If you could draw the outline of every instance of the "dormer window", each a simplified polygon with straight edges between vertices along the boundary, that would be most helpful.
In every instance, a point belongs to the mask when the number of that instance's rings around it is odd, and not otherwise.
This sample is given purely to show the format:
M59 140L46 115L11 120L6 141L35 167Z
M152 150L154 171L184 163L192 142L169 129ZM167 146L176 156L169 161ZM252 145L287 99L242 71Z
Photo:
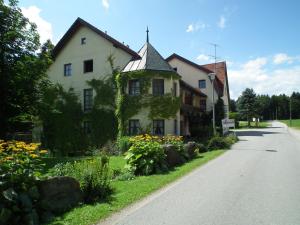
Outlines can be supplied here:
M84 38L81 38L81 45L85 45L86 43L86 37L82 37Z

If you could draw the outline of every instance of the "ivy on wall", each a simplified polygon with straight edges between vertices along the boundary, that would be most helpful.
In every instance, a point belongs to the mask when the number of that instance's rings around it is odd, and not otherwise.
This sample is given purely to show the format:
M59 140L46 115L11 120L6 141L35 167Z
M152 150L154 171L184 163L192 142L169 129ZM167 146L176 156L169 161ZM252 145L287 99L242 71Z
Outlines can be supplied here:
M149 89L153 78L157 77L176 80L180 79L180 76L174 72L141 70L140 71L136 71L124 73L119 73L116 77L117 90L116 107L116 115L118 122L118 126L119 136L124 136L126 133L127 124L128 120L139 112L143 108L149 108L149 112L148 117L151 120L157 118L163 119L167 119L175 117L179 109L181 104L180 97L176 97L171 93L167 93L162 96L154 96L149 93ZM138 79L140 83L140 95L136 95L132 96L125 92L129 81L129 80Z

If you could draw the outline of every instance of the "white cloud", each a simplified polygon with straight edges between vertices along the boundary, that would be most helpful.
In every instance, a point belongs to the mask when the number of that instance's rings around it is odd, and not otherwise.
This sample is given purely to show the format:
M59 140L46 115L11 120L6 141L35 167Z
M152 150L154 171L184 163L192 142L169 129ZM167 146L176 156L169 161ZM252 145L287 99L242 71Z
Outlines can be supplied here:
M40 36L40 41L42 45L46 40L51 39L49 40L53 41L53 35L52 24L45 20L40 16L41 9L36 6L31 6L27 7L22 7L21 10L24 16L28 18L30 22L32 22L36 24L37 26L37 30Z
M200 30L202 30L208 27L208 25L204 23L200 22L196 23L192 24L194 23L189 24L186 30L186 32L194 32Z
M221 15L223 16L220 16L220 18L217 24L219 28L224 29L226 26L226 20L225 16Z
M287 54L283 53L279 53L275 55L274 55L273 59L273 63L279 65L277 64L289 63L289 64L293 63L293 58L288 56Z
M187 32L193 32L194 30L194 26L195 25L191 24L189 25L188 26L188 27L186 31Z
M196 59L201 63L207 63L210 59L210 57L209 56L204 54L200 54L199 57L198 55Z
M110 5L109 2L109 0L102 0L102 4L105 9L108 10Z
M289 94L295 91L300 91L300 65L296 65L281 69L277 70L270 69L269 64L270 64L268 58L264 57L260 57L246 62L239 67L235 69L229 69L228 72L229 84L231 93L231 97L235 99L239 97L239 96L246 87L253 88L257 94L267 94L271 95L276 94Z

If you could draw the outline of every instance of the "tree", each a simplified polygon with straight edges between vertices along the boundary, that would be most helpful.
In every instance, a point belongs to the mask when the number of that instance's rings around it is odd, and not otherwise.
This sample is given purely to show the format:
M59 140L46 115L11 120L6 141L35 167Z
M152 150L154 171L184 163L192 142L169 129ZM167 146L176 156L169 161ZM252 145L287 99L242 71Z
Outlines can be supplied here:
M21 10L17 7L18 0L9 0L8 5L2 0L0 0L0 97L0 138L5 138L7 133L16 131L22 129L21 124L25 121L30 121L32 116L37 114L38 104L41 93L41 85L46 78L45 70L49 64L45 57L46 52L42 50L38 56L37 51L40 45L39 40L39 36L36 30L36 25L29 22L29 20L22 15ZM46 48L50 46L49 42Z
M229 104L230 112L237 112L237 110L236 101L232 99L231 98Z
M248 123L248 127L250 127L250 125L251 119L257 115L257 108L256 95L253 89L247 88L242 92L242 94L238 100L238 110L241 116L242 116L247 119Z

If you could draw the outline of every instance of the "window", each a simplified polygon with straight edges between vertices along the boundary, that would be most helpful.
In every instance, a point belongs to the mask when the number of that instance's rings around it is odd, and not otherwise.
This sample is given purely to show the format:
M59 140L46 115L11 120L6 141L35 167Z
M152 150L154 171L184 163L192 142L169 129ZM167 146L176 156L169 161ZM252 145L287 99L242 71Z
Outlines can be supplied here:
M84 89L84 111L86 112L91 110L93 105L93 89Z
M173 70L177 72L177 67L172 68L175 69Z
M91 134L91 130L92 132L91 127L91 121L84 121L83 124L84 133L87 134Z
M200 100L200 109L204 111L206 111L206 100L204 99L202 100Z
M152 84L152 91L153 95L158 96L164 95L164 79L153 79Z
M164 120L153 120L153 134L156 135L164 135L164 126L165 128Z
M129 135L135 135L139 134L140 130L140 124L139 120L129 120Z
M199 88L201 89L205 89L206 87L206 80L199 80Z
M173 90L172 88L173 96L175 96L176 98L177 94L177 84L175 81L173 84Z
M86 38L84 37L82 38L81 39L81 45L85 45L86 43Z
M92 59L90 60L85 60L84 63L84 73L93 72L93 60Z
M133 80L129 80L129 95L139 95L140 93L140 81L137 79Z
M64 76L71 76L72 74L72 70L71 63L67 63L69 64L64 64Z
M174 134L177 135L178 135L178 129L177 125L177 121L175 118L174 123Z

